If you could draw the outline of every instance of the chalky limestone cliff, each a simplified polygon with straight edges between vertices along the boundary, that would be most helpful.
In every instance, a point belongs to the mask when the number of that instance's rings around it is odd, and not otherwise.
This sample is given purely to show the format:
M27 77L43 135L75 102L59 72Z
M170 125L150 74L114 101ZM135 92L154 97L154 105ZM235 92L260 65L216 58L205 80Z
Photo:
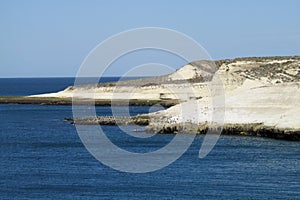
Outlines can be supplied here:
M61 92L36 96L41 97L72 97L74 93L80 94L82 98L91 97L91 93L95 99L137 99L158 100L175 99L180 100L181 103L165 110L149 114L149 124L146 130L161 132L180 132L184 123L196 125L193 129L189 129L189 132L195 132L202 133L211 124L224 123L224 133L231 134L229 133L269 136L275 133L275 138L282 138L296 140L300 140L300 56L292 56L288 57L263 57L241 58L216 61L197 61L190 63L171 74L157 77L94 85L72 86ZM215 76L221 80L224 91L224 100L217 104L212 103L211 89L213 86ZM214 121L213 110L219 110L224 115L222 119ZM221 92L216 95L222 95Z

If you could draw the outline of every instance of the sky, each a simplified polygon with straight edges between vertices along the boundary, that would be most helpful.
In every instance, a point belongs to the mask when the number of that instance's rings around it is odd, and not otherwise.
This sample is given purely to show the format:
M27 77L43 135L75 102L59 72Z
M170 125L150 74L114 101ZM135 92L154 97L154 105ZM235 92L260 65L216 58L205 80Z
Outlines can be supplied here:
M241 57L257 56L300 55L300 1L296 0L274 1L251 0L246 1L236 0L219 1L215 0L206 1L196 0L179 1L173 0L166 0L162 1L156 0L111 0L107 1L93 0L0 0L0 77L74 77L83 61L90 51L97 45L109 37L129 29L145 27L160 27L172 29L183 33L191 37L204 47L213 60ZM157 62L164 60L169 65L178 68L185 64L182 60L165 55L161 56L158 52L144 52L144 54L138 54L122 60L104 74L107 76L119 76L125 73L138 63Z

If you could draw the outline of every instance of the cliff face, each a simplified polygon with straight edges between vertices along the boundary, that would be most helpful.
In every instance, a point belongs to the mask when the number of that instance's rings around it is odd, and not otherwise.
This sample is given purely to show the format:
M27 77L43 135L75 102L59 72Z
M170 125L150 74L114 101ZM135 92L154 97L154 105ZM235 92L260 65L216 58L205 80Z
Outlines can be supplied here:
M148 114L150 130L155 130L159 132L165 132L158 130L170 126L166 132L177 131L182 128L177 124L193 124L197 132L203 132L202 128L211 123L216 124L224 124L225 128L225 132L239 132L245 134L245 132L250 131L252 135L272 135L296 140L300 139L300 56L295 56L291 57L283 57L241 58L229 60L211 61L197 61L190 63L171 74L157 77L117 82L119 83L107 83L95 85L86 85L70 87L63 91L58 93L42 95L43 96L68 97L72 97L74 93L82 97L101 99L174 99L178 99L183 102L166 110ZM219 77L222 83L224 100L213 104L213 100L217 96L212 96L210 90L215 77ZM274 135L274 131L279 133ZM221 113L221 116L215 116Z
M153 119L156 118L168 124L174 125L182 123L202 124L213 123L224 123L227 128L230 124L231 130L246 124L255 124L255 130L259 131L267 129L280 131L284 134L286 130L288 134L297 133L297 138L300 133L300 57L274 57L272 58L251 58L217 61L218 69L217 73L223 82L225 90L225 99L223 103L217 104L212 103L212 97L208 95L196 101L188 101L165 110L151 114ZM222 120L213 115L214 112L218 114L223 113ZM241 128L241 132L250 131ZM154 120L151 126L156 126ZM254 131L252 125L250 130Z

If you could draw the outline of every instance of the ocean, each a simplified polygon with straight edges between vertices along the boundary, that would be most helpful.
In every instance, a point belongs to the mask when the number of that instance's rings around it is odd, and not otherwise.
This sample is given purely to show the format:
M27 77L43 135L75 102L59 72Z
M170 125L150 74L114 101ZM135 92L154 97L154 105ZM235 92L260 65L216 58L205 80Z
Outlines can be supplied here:
M7 104L0 106L0 153L0 199L79 199L83 198L90 199L300 199L300 143L263 138L235 136L221 136L213 150L203 159L198 159L198 153L204 136L197 136L192 144L182 157L165 168L150 173L134 174L116 171L102 164L89 153L82 143L74 126L63 120L66 117L72 117L72 106L22 105ZM73 84L74 78L27 78L25 79L0 79L0 96L28 95L59 91ZM175 136L166 134L162 135L157 135L152 139L147 138L139 139L125 135L117 126L103 126L103 129L112 141L129 151L146 152L160 148L171 140ZM131 114L147 113L152 108L145 106L130 108ZM112 113L109 107L97 107L97 113L108 115ZM116 81L117 77L101 79L103 81Z

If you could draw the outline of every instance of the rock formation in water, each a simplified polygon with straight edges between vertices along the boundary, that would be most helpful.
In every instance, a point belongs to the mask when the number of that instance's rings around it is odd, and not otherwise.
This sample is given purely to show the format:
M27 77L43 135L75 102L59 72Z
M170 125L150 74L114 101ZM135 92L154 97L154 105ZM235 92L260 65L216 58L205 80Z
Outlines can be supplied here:
M292 56L288 57L263 57L241 58L216 61L197 61L190 63L171 74L157 77L92 85L72 86L63 91L51 94L37 95L41 97L72 97L74 93L83 98L87 98L92 97L98 99L137 99L160 100L173 99L180 100L182 103L165 110L149 114L150 118L148 130L154 130L160 132L177 132L182 129L181 124L190 124L197 125L195 131L201 133L210 125L224 124L224 133L237 131L241 134L261 135L270 134L273 132L279 131L281 135L292 135L299 138L300 122L300 56ZM222 91L218 93L214 93L216 83L222 83ZM215 81L216 78L221 81ZM216 86L220 89L220 85Z

